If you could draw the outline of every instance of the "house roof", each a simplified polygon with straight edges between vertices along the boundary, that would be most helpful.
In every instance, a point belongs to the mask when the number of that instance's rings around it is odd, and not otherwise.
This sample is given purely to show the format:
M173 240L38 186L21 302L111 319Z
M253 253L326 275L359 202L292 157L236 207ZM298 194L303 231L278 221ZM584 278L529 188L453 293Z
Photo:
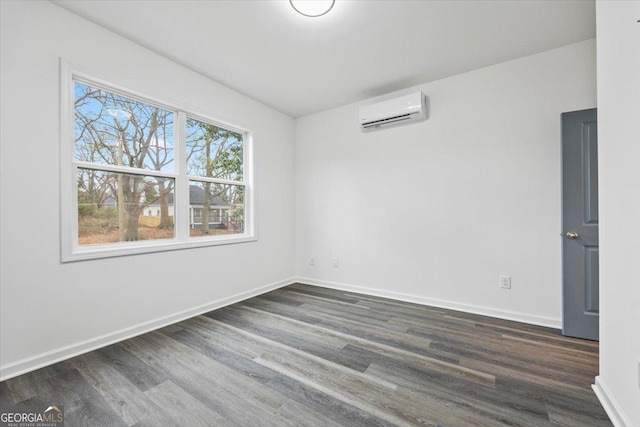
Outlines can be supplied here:
M204 201L205 193L204 189L198 186L194 185L189 185L189 195L190 205L204 205ZM211 197L210 206L214 206L229 207L229 204L223 200L217 197Z

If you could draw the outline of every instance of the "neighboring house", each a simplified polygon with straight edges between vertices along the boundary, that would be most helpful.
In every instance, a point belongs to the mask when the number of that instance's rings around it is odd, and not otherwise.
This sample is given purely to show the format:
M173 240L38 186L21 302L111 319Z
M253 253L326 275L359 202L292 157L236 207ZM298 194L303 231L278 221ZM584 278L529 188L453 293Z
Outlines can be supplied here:
M200 229L202 225L205 190L198 186L192 185L189 188L189 207L190 227L193 229ZM228 203L221 199L213 196L210 201L209 216L209 228L227 228L229 224L230 210L233 208ZM156 216L160 217L160 204L158 200L143 209L142 216L152 217ZM174 196L172 192L168 198L168 213L170 217L174 217L174 204L173 202Z
M104 201L103 206L109 208L114 208L114 210L117 206L117 201L116 199L112 197L109 197Z

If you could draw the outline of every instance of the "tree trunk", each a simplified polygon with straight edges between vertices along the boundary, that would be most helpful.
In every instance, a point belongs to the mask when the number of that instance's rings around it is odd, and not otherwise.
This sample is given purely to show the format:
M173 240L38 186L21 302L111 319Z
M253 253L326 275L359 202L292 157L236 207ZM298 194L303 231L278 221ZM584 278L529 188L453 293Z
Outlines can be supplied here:
M211 195L210 191L212 183L206 182L204 184L204 191L205 191L203 203L202 221L201 230L203 234L209 234L209 215L211 199ZM208 137L205 144L206 177L211 177L213 172L213 165L210 158L211 154L211 143L212 141L210 137Z
M205 191L203 203L202 222L201 230L203 234L209 234L209 223L210 211L211 195L210 191L211 183L207 182L204 185L204 191Z
M124 183L125 179L123 173L117 173L117 205L118 211L119 241L126 241L127 213L125 205L125 198Z
M138 233L139 221L140 209L131 207L133 208L127 210L128 216L127 221L125 239L127 241L134 241L138 240Z
M120 241L133 241L138 240L138 234L139 218L141 211L140 203L142 186L142 178L137 176L132 176L128 177L123 177L124 186L123 190L124 196L124 205L123 210L126 215L124 227L119 230L122 237Z
M159 191L160 195L159 199L160 205L160 223L159 228L164 229L169 229L171 226L169 218L168 195L169 189L165 188L166 183L163 179L158 182L159 186Z
M126 241L126 222L127 216L125 200L125 176L121 173L117 173L117 203L118 211L119 241ZM123 143L121 138L118 139L117 154L117 163L120 167L123 163L123 149L122 145Z

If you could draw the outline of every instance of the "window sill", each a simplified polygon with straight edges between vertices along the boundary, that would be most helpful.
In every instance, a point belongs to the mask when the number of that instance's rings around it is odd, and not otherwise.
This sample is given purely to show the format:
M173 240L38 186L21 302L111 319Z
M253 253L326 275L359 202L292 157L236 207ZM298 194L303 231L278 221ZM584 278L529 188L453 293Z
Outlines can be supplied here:
M129 242L123 242L111 244L87 245L75 248L71 253L62 255L61 259L61 263L125 256L178 250L198 248L252 242L258 241L256 236L245 234L239 234L232 236L200 237L191 238L185 241L179 241L175 239Z

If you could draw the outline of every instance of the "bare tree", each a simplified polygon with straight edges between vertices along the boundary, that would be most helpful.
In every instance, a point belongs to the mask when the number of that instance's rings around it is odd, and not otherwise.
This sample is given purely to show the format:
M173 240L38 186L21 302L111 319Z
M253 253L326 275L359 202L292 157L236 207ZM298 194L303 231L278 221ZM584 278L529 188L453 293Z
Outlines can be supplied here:
M76 133L76 158L94 163L132 167L140 170L161 171L168 167L173 161L173 113L129 98L76 83L76 106L75 111ZM137 240L139 217L144 207L159 200L166 205L162 208L165 218L164 225L169 227L168 214L168 195L173 189L174 181L161 177L153 177L152 171L148 176L136 173L127 174L119 173L114 174L92 169L84 169L81 176L82 186L90 193L115 195L117 200L119 229L119 241ZM156 180L153 184L149 181L149 176ZM110 177L105 179L97 179L105 176Z
M84 208L85 212L89 211L94 212L103 207L107 199L111 196L110 187L108 182L110 175L103 172L91 169L79 169L78 188L79 198L82 198L83 204L78 208ZM103 144L100 134L95 132L94 123L101 119L100 114L91 118L83 115L75 114L76 134L75 155L78 160L90 162L95 162L100 161L101 157L100 148ZM94 89L88 88L85 92L75 100L75 107L76 111L81 110L86 106L90 98L94 96L98 91Z

